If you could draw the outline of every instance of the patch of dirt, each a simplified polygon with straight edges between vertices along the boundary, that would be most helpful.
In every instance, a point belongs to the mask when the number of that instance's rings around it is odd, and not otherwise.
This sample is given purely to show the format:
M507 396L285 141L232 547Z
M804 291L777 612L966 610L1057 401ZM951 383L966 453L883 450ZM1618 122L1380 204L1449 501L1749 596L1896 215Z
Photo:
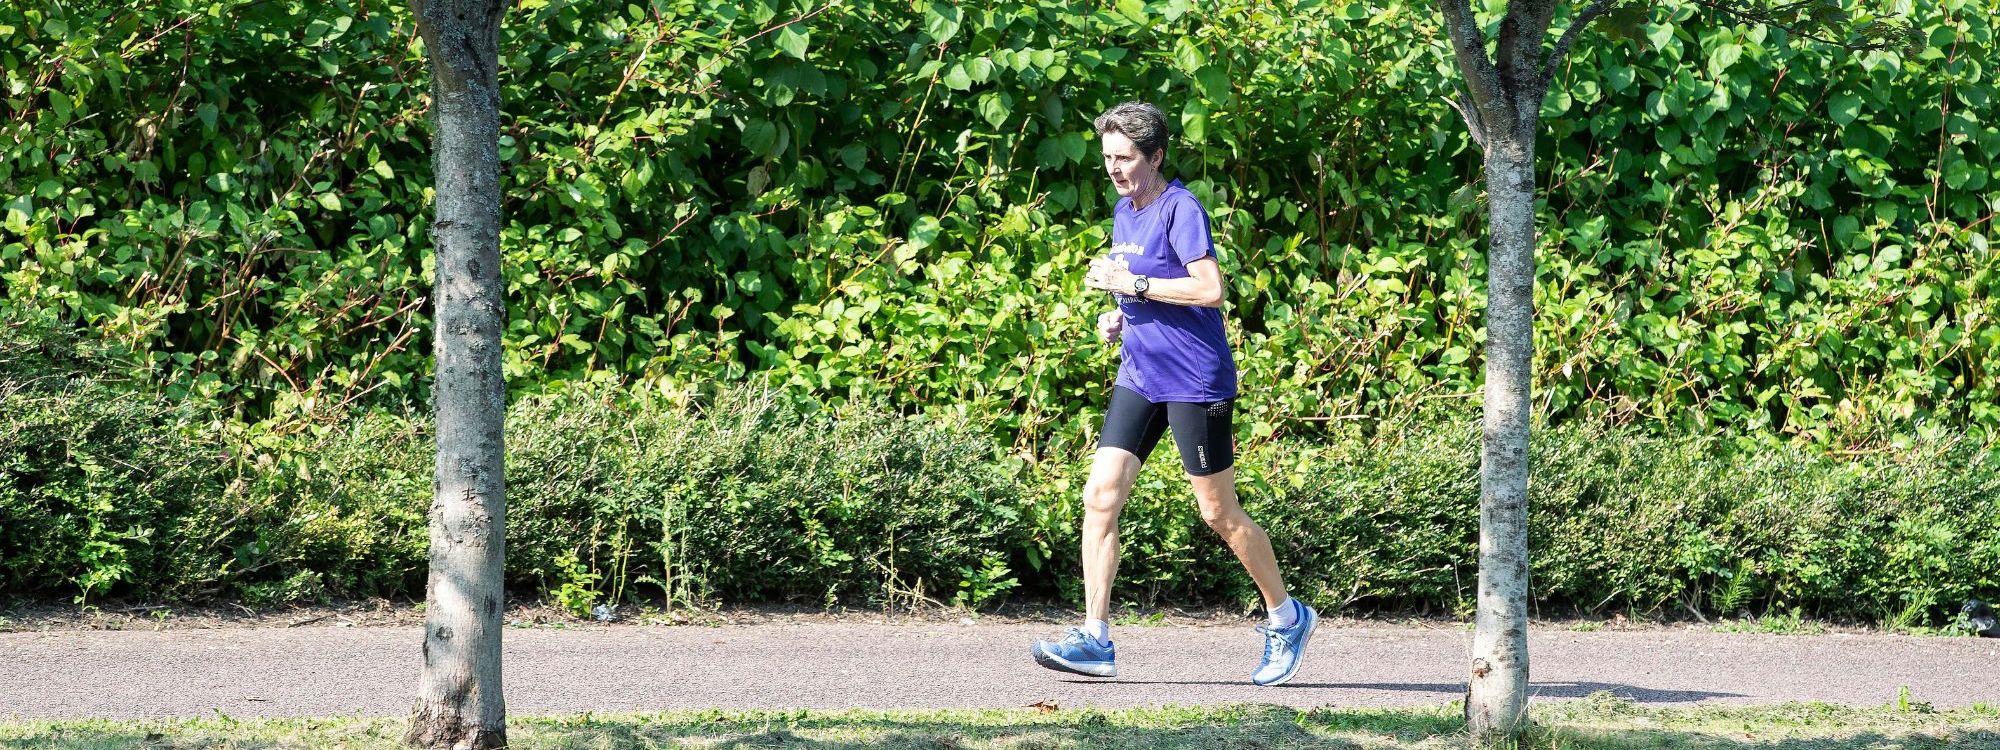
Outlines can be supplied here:
M42 601L13 601L0 608L0 632L24 632L66 630L135 630L154 631L229 628L277 628L309 626L361 627L415 625L423 623L423 609L411 603L394 603L381 598L320 606L255 609L241 604L151 604L112 602L82 606Z
M113 601L85 606L47 601L12 601L0 606L0 632L83 630L135 630L154 631L232 628L351 627L421 626L426 616L423 603L376 598L311 606L255 608L238 603L152 604ZM515 628L555 628L597 626L715 626L769 624L893 623L962 624L1070 624L1077 618L1075 610L1044 603L1009 604L988 613L934 606L894 609L770 604L699 609L676 608L670 611L651 606L629 604L581 618L548 602L515 602L508 607L506 622ZM1119 627L1188 626L1248 627L1256 621L1251 615L1215 608L1181 609L1169 608L1126 611L1116 619ZM1440 620L1439 627L1455 626Z
M424 603L376 598L319 605L254 608L239 603L153 604L114 601L84 606L66 603L16 600L0 604L0 632L83 631L156 631L249 628L344 627L418 627L425 621ZM670 611L651 606L628 604L581 619L550 602L516 602L509 605L506 617L509 627L544 629L643 626L726 626L772 624L883 624L887 623L989 625L1037 624L1059 626L1076 623L1077 610L1047 602L1008 603L985 613L940 606L913 608L824 607L796 604L768 604L700 609L676 608ZM1230 607L1124 609L1114 614L1114 627L1251 627L1259 618ZM1575 615L1532 619L1534 629L1578 632L1684 630L1724 630L1717 625L1693 620L1653 620L1616 614L1608 617ZM1322 627L1398 627L1445 631L1471 631L1471 621L1443 616L1387 613L1323 616ZM1816 633L1883 633L1880 628L1864 625L1815 622Z

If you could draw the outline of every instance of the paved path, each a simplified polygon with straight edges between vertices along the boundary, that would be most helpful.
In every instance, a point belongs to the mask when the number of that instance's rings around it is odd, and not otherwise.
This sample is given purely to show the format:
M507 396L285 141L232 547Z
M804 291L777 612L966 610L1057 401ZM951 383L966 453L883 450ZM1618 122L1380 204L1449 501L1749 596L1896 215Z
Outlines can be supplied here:
M1246 682L1260 646L1250 629L1239 627L1130 627L1118 629L1121 677L1111 681L1086 680L1041 670L1027 656L1031 639L1052 634L1047 626L919 624L903 626L844 623L726 627L585 627L562 630L511 630L505 636L508 709L518 715L687 708L1017 707L1048 699L1066 707L1263 702L1300 706L1390 706L1439 703L1461 696L1471 634L1458 629L1323 627L1297 680L1283 689L1255 688ZM306 627L135 632L74 631L0 634L0 718L86 717L403 715L412 703L420 656L419 629ZM1814 700L1861 706L1883 706L1907 685L1915 698L1943 707L2000 702L2000 641L1867 635L1780 636L1655 629L1585 633L1554 631L1533 634L1533 691L1543 699L1574 698L1605 690L1648 704Z

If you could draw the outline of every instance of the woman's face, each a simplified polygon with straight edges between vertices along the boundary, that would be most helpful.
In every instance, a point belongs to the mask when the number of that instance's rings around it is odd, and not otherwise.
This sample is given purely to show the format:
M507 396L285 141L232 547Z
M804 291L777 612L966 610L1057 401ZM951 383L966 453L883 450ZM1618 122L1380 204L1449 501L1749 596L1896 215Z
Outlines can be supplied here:
M1164 153L1147 158L1130 138L1120 133L1110 132L1100 136L1105 168L1119 195L1123 197L1143 196L1153 189L1160 176L1159 168Z

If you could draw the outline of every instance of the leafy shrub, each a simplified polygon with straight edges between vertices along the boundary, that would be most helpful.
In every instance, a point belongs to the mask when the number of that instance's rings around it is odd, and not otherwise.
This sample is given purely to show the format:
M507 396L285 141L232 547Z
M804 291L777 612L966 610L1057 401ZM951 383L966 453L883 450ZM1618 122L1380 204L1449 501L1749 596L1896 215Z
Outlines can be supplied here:
M998 603L1015 594L1075 599L1081 586L1075 553L1087 449L1032 464L993 442L974 418L909 415L855 405L809 412L765 389L732 390L707 400L653 392L581 387L524 398L509 413L509 583L520 595L553 597L580 615L596 604L639 600L685 604L765 601ZM1905 624L1940 622L1962 598L2000 593L2000 452L1960 440L1840 457L1773 439L1663 436L1635 427L1579 419L1536 432L1530 520L1534 598L1547 606L1671 613L1777 609ZM417 596L422 591L432 445L426 421L380 412L285 433L204 430L192 411L93 386L60 393L0 397L0 592L134 595L163 599L235 596L261 604L294 604L334 596ZM1293 591L1327 609L1468 611L1476 575L1477 415L1433 409L1366 434L1360 429L1248 445L1237 466L1245 507L1267 527ZM1121 600L1254 605L1257 593L1235 560L1202 523L1174 460L1151 461L1122 520Z
M11 337L0 345L0 463L0 590L21 592L56 589L72 591L83 601L120 584L155 586L161 595L182 594L209 581L183 568L191 560L226 552L213 537L232 522L223 512L234 481L224 441L193 429L194 410L177 407L160 399L45 370L22 353L36 351ZM58 352L53 359L60 360L75 352Z
M502 41L509 378L517 396L580 380L659 380L674 388L736 383L753 374L815 402L886 399L905 410L961 404L1030 458L1060 460L1058 442L1086 431L1110 351L1085 341L1101 298L1080 289L1084 262L1104 249L1107 194L1091 153L1090 116L1136 96L1164 102L1180 127L1171 166L1212 209L1231 282L1231 325L1247 387L1266 396L1241 412L1253 438L1314 434L1327 417L1385 418L1478 389L1483 284L1477 155L1443 101L1456 80L1431 6L1398 2L1126 2L1115 4L652 0L613 7L570 0L527 0L508 16ZM1690 433L1721 427L1792 434L1836 448L1875 444L1888 433L1986 433L2000 423L2000 332L1989 234L2000 202L2000 127L1992 121L1995 0L1946 0L1911 6L1930 46L1916 55L1831 53L1772 30L1735 27L1687 2L1655 7L1638 42L1591 34L1549 97L1537 333L1538 408L1553 421L1596 414ZM429 374L427 76L403 3L206 0L190 4L12 4L0 9L0 57L9 94L0 101L0 305L53 312L129 344L169 391L224 398L251 420L424 402Z
M706 404L681 404L654 394L576 390L526 399L512 413L508 466L510 564L525 585L555 587L564 555L573 554L602 576L610 599L630 594L737 601L783 599L828 602L921 588L928 596L947 599L962 581L991 585L971 574L1010 550L1025 531L1014 470L994 458L989 440L962 419L904 418L860 406L808 415L764 390L734 391Z

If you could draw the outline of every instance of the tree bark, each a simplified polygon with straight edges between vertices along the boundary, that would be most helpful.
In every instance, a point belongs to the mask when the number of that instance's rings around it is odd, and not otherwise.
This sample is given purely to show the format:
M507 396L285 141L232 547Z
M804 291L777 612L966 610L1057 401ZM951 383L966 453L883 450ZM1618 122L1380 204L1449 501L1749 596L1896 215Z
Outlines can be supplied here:
M501 194L498 149L499 95L497 84L499 26L503 8L498 0L411 0L433 76L432 96L435 215L430 231L435 251L434 332L437 455L430 518L430 553L423 670L406 743L416 747L477 750L507 745L501 675L505 509L503 462L504 381L501 362L501 334L505 318L499 247Z
M1548 0L1509 0L1495 43L1497 59L1488 56L1487 41L1468 0L1438 0L1457 64L1470 96L1456 105L1483 151L1488 203L1488 281L1486 363L1483 403L1479 565L1475 634L1465 711L1469 732L1480 742L1515 739L1526 726L1528 671L1527 619L1529 580L1527 525L1528 452L1530 423L1535 231L1534 159L1540 107L1548 82L1539 54L1556 5Z
M1542 103L1555 70L1564 63L1580 33L1619 4L1617 0L1592 0L1574 12L1566 29L1545 57L1541 50L1558 4L1552 0L1508 0L1490 59L1486 38L1469 0L1437 0L1448 38L1469 95L1452 100L1484 154L1489 230L1487 331L1481 463L1481 514L1476 626L1465 713L1470 731L1480 741L1516 739L1525 726L1528 682L1527 606L1530 589L1527 520L1536 232L1534 162ZM1871 21L1861 40L1841 45L1852 50L1896 47L1910 26ZM1725 4L1703 4L1745 20L1773 24L1773 16L1735 13Z
M1481 464L1481 512L1476 626L1466 711L1470 732L1482 739L1515 737L1524 725L1529 674L1527 634L1528 569L1527 506L1535 237L1534 130L1489 130L1485 159L1489 214L1487 333Z

